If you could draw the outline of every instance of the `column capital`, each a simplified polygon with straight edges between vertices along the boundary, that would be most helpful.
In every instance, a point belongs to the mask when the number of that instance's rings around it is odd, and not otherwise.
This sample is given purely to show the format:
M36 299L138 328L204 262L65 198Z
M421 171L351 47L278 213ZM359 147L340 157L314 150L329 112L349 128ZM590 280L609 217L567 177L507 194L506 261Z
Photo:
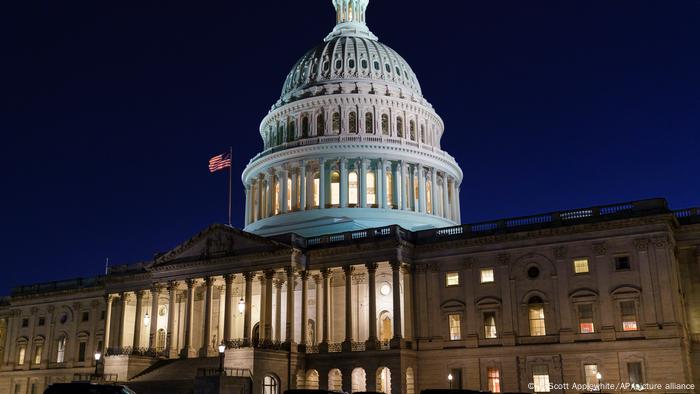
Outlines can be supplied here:
M243 276L246 282L252 282L253 278L255 277L255 273L253 272L245 272L244 271Z
M265 279L272 279L274 276L276 272L275 270L266 270L265 269L264 274Z
M104 296L105 300L106 303L111 304L114 300L117 297L113 294L108 294Z
M346 276L350 276L354 270L354 267L349 265L345 266L342 267L344 268L342 268Z
M282 279L275 279L274 281L274 285L277 289L281 289L284 283L284 280Z
M135 293L137 300L141 300L145 294L145 290L136 290Z
M206 287L212 287L215 279L213 277L209 276L208 276L204 278L204 283Z
M153 293L159 294L162 290L163 289L163 285L159 283L153 283L150 290Z
M321 275L317 274L315 275L313 275L314 282L318 285L320 285L322 281L322 279Z
M365 266L368 272L371 273L375 273L378 267L378 264L375 262L371 263L366 263Z
M235 278L235 274L226 274L222 277L224 277L224 280L227 286L232 284Z
M178 282L176 281L169 281L168 284L168 290L169 292L173 292L177 290Z
M284 268L285 273L289 276L290 275L295 275L293 274L297 271L295 267L292 267L288 266Z
M392 271L397 271L401 269L403 265L404 264L400 261L396 260L390 262L390 265L392 269Z
M185 283L188 289L192 289L196 285L197 281L196 279L189 278L185 280Z
M310 276L311 276L309 272L305 270L299 272L299 275L302 281L307 281Z
M348 159L345 157L341 157L339 160L339 161L341 165L341 166L345 167L347 165Z
M321 274L324 279L329 278L331 274L331 270L329 268L325 268L320 270Z

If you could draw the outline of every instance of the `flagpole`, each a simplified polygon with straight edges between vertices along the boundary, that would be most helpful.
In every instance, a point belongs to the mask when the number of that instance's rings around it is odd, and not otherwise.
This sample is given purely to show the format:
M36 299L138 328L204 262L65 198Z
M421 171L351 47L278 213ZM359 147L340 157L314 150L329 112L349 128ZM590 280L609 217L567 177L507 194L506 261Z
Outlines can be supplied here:
M232 161L233 163L232 156L232 148L230 145L230 154L229 158L230 162L229 167L229 188L228 209L228 223L230 227L232 224L231 216L232 206Z

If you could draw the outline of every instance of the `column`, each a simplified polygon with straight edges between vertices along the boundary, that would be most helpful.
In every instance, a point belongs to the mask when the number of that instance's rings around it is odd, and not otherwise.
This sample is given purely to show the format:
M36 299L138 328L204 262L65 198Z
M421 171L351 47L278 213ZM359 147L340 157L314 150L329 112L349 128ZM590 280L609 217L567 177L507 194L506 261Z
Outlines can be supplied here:
M105 298L106 305L105 322L104 336L103 345L103 349L97 349L103 352L103 356L107 355L106 354L106 350L110 347L109 340L110 342L111 323L112 313L112 308L114 297L111 295L107 295Z
M282 287L284 282L279 279L275 279L273 283L275 288L275 316L274 335L274 339L277 343L281 341L281 301Z
M265 307L263 308L265 317L264 322L264 341L267 343L271 342L272 338L272 294L273 280L275 272L273 270L269 270L264 272L265 286Z
M368 273L369 310L368 315L368 322L369 328L368 333L368 339L366 343L366 349L373 350L377 348L377 324L376 301L376 277L377 263L368 263L366 266Z
M258 185L257 192L258 193L257 200L257 220L263 219L265 217L264 212L264 178L259 176L256 181Z
M139 290L135 292L136 296L136 306L134 324L134 331L133 348L137 349L141 347L141 343L140 339L141 335L141 328L143 319L142 316L142 304L144 292L143 290Z
M386 182L384 176L384 160L380 158L377 162L375 177L376 183L376 200L378 208L384 208L386 205L386 194L385 196Z
M406 192L406 184L407 170L405 161L400 161L398 165L401 174L400 179L400 190L401 188L400 194L401 194L400 198L401 202L400 209L405 210L407 209L408 199L408 195Z
M388 209L390 209L393 207L388 206L388 195L392 193L392 190L389 190L387 183L388 176L387 173L391 171L391 161L382 161L382 165L381 182L382 187L381 200L381 207ZM396 184L396 178L392 177L392 186Z
M300 199L299 197L300 210L304 211L307 207L307 197L306 172L307 170L305 161L301 160L299 171L300 181Z
M300 340L300 344L304 347L307 343L307 337L306 339L308 329L307 324L307 306L308 302L307 297L307 283L309 275L307 270L300 273L301 283L301 311Z
M194 313L194 288L196 281L193 279L186 279L187 291L187 295L185 331L184 346L182 350L182 356L185 358L191 358L195 356L196 352L192 346Z
M120 296L121 302L121 310L119 324L118 347L123 348L126 346L125 341L125 324L126 320L125 318L126 312L126 308L128 301L128 293L122 292Z
M252 299L252 283L254 275L252 272L247 272L243 274L245 282L245 296L244 300L246 304L245 306L244 313L243 339L245 344L248 345L251 343L251 321Z
M414 324L413 292L412 269L414 267L406 265L402 268L403 277L404 311L403 315L404 319L404 337L409 339L414 338Z
M267 211L266 216L269 217L274 215L275 189L275 184L276 182L274 170L272 167L266 175L267 183L266 191L267 199Z
M235 276L234 274L228 274L224 276L225 286L224 313L224 328L223 341L227 342L232 340L233 321L232 318L232 303L233 283Z
M299 202L298 173L298 168L292 168L291 179L291 211L297 211L299 206Z
M258 332L258 337L253 339L261 343L264 341L265 335L265 320L266 314L265 309L267 305L265 295L266 297L265 286L266 282L264 272L258 278L261 293L260 298Z
M460 200L459 196L460 192L459 185L456 185L455 189L456 195L456 221L459 223L461 223L461 215Z
M280 172L280 176L279 174L281 184L280 185L279 210L280 213L287 213L288 209L287 201L288 197L288 170L285 165Z
M319 209L325 209L326 205L326 179L325 158L321 158L319 161Z
M368 160L363 158L359 159L359 166L360 170L359 173L360 195L359 203L361 208L367 208L367 168Z
M307 172L306 177L306 189L307 205L307 209L311 209L315 208L314 201L314 195L313 191L314 183L313 171L310 164L306 169Z
M419 207L418 211L421 213L426 213L426 188L425 175L423 165L419 163L417 167L419 187Z
M402 343L402 326L401 303L400 281L401 263L397 261L391 262L392 274L393 316L393 338L391 341L391 348L400 348Z
M287 285L286 326L286 342L290 344L294 344L294 338L295 334L294 327L294 312L295 310L294 299L295 281L294 268L290 267L286 268L287 281Z
M432 204L431 210L431 214L433 215L437 215L437 208L438 204L437 195L437 171L435 167L434 166L431 170L431 206Z
M457 221L456 208L455 198L455 194L454 179L450 178L449 178L448 182L449 186L450 202L450 219L453 221Z
M176 348L177 336L175 324L175 319L177 304L177 296L176 292L177 288L177 282L171 281L168 286L169 299L168 302L168 317L167 338L168 358L175 358L177 355L177 350Z
M442 182L442 186L443 184L442 191L442 203L443 205L442 216L447 219L450 219L449 208L449 201L448 182L447 175L443 173Z
M158 284L154 284L151 290L151 301L150 326L149 345L150 349L155 350L157 349L157 341L158 319L158 313L159 301L160 293L162 289Z
M213 287L214 279L211 277L205 277L205 283L206 289L205 295L204 328L202 336L202 344L200 350L200 356L205 357L210 355L215 355L213 351L214 350L211 344L212 309L213 299Z
M330 286L330 278L331 270L326 268L321 271L323 282L323 337L321 345L325 347L325 351L327 351L329 339L329 310L330 292L329 294Z
M251 216L252 212L251 207L251 196L252 196L250 184L246 183L245 186L245 200L246 198L245 205L245 224L246 226L251 223Z
M322 343L322 337L323 329L322 322L323 316L322 312L323 308L322 301L323 303L321 289L322 283L322 279L321 275L315 275L314 279L316 287L315 288L316 316L315 318L316 330L314 339L316 344Z
M340 160L340 208L347 208L348 204L348 176L347 159L343 157Z
M353 326L352 311L352 278L353 266L344 266L343 269L345 276L345 339L342 345L343 351L352 351L353 334L352 331Z

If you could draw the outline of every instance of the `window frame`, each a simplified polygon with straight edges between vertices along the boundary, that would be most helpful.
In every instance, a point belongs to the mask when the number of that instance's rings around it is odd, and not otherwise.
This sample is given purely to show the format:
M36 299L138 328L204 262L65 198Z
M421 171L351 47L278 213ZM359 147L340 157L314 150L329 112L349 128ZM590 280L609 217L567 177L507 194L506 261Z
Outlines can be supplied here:
M487 367L486 373L487 381L487 388L490 392L495 393L502 393L501 387L500 368L494 367ZM492 371L495 371L495 376L492 376ZM495 385L492 384L492 381L495 381Z
M590 260L588 257L580 257L578 258L574 258L572 261L572 267L574 274L575 275L579 276L580 275L587 275L591 273L591 269ZM585 271L578 272L577 268L577 263L580 262L585 262Z
M479 278L480 284L484 285L489 284L493 284L496 282L495 269L492 267L484 267L479 269ZM484 280L484 273L488 271L490 271L491 275L491 280L487 281Z
M529 336L533 337L536 336L547 336L547 329L546 318L547 316L545 308L545 301L538 296L533 296L528 300L527 307L527 317L529 332ZM542 333L533 333L533 322L536 321L541 322ZM532 318L531 314L536 307L541 308L541 317L536 318ZM541 302L535 302L531 301L536 297Z
M533 392L538 393L549 392L551 391L549 387L551 383L549 369L549 365L545 364L538 364L536 365L532 365L531 369L532 373ZM546 378L539 382L537 381L536 376L543 376ZM541 371L536 371L541 368L539 367L543 367L546 373L542 373ZM541 388L544 387L546 389L538 391L537 388ZM542 387L538 387L540 384Z
M613 257L613 266L614 272L626 272L631 271L633 270L632 259L630 255L628 254L622 254L614 256ZM627 267L625 268L618 268L618 261L623 258L628 260L627 261Z
M445 287L449 288L450 287L456 287L460 286L461 282L461 276L459 271L449 271L445 273ZM450 275L455 275L456 279L456 283L450 284Z
M495 339L499 338L498 333L498 316L496 311L482 311L482 321L483 333L484 339ZM492 337L487 334L488 330L487 328L492 326L486 324L487 322L487 318L489 315L493 315L493 331L495 336Z
M592 334L597 332L596 327L596 314L595 307L594 303L590 302L581 302L575 304L576 312L578 323L579 334ZM590 322L583 322L582 311L581 312L582 307L590 308L590 317L585 317L586 320L590 319ZM589 332L583 332L583 324L590 324L592 330Z
M462 327L461 323L462 319L460 313L449 313L447 317L448 323L448 332L450 341L458 341L462 340ZM455 320L457 324L454 328L452 324ZM456 332L453 332L453 328L457 330Z

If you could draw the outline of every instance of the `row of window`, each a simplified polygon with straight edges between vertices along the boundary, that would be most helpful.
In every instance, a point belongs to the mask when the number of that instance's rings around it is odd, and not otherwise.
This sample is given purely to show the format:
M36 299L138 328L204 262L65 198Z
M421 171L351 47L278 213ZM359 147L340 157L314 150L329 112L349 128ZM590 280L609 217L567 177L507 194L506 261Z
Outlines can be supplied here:
M80 316L80 322L89 322L90 318L90 311L83 311ZM59 323L63 325L68 322L69 318L68 313L64 313L58 318ZM42 327L46 325L46 319L43 315L37 318L37 326ZM21 327L25 328L29 327L29 318L23 318L21 321ZM105 313L103 310L100 315L100 320L105 320Z
M542 336L547 335L544 303L541 298L535 296L530 299L527 308L527 315L529 326L529 336ZM637 307L635 300L623 300L618 303L619 307L619 313L622 331L639 331ZM589 334L597 332L595 324L593 304L589 303L582 303L576 305L579 333L584 334ZM493 339L498 338L498 334L495 311L483 312L483 336L487 339ZM450 340L461 340L461 320L462 316L459 314L449 314L448 319Z
M405 129L403 116L396 116L394 124L390 126L390 116L382 113L378 126L382 135L391 137L393 127L393 136L400 138L408 138L412 141L416 141L418 137L421 143L434 145L436 139L434 126L431 133L427 133L424 124L419 124L419 131L414 120L408 121L408 130ZM297 135L296 121L292 120L288 121L285 128L285 124L278 124L277 127L269 126L266 141L267 148L289 142L299 138L311 138L310 115L302 115L301 120L301 129L299 135ZM360 120L356 111L350 111L346 120L348 133L359 134ZM375 134L375 121L373 112L365 112L364 117L364 133L369 134ZM316 136L324 136L326 132L326 121L324 112L316 115ZM332 113L331 132L333 136L341 133L341 112Z
M549 366L546 364L536 364L531 367L532 373L532 386L529 388L536 393L543 393L551 391ZM583 364L583 373L585 384L593 389L592 391L599 391L600 385L602 383L603 377L597 364ZM633 387L637 386L641 386L645 383L642 365L642 362L626 362L628 381ZM501 393L502 387L501 372L499 368L493 367L488 367L486 371L488 392L497 393ZM450 381L450 388L458 389L462 387L462 382L461 369L451 369L448 376Z
M63 336L56 341L56 351L54 361L59 364L65 363L67 338ZM33 348L33 352L31 360L31 365L39 365L43 361L44 353L44 345L43 341L35 341ZM17 366L24 366L27 361L27 352L30 344L24 340L20 340L17 346ZM77 362L85 362L87 357L87 342L86 338L79 337L78 347ZM102 341L98 341L97 349L102 349Z
M573 259L573 270L575 274L586 274L590 272L589 267L589 260L586 258ZM618 256L614 258L614 265L615 271L627 271L631 269L630 260L628 256ZM480 268L480 283L495 283L494 268ZM460 285L460 273L455 271L456 272L447 272L445 276L445 285L448 287ZM527 269L527 275L532 279L539 277L539 268L532 266Z

